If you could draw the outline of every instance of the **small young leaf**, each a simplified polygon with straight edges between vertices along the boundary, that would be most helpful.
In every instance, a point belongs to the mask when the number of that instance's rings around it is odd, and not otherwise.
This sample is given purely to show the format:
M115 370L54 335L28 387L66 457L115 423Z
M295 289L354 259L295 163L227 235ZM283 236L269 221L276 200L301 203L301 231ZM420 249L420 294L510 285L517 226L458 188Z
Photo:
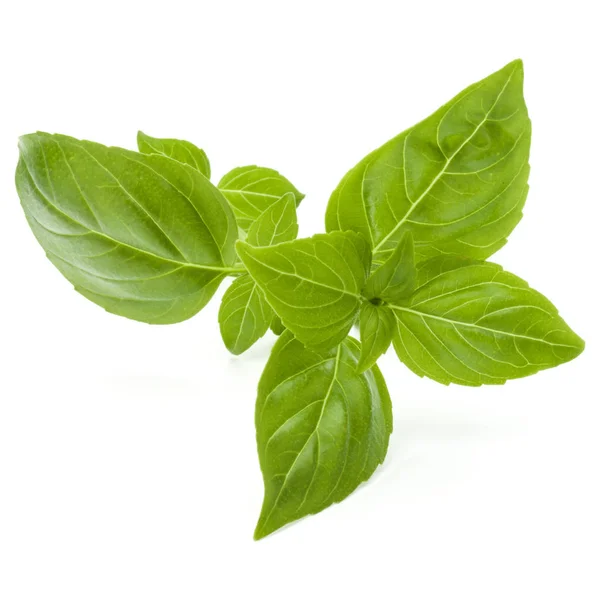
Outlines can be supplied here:
M251 277L247 274L236 279L223 296L219 314L219 320L222 337L227 348L234 354L241 354L249 348L266 333L269 326L273 327L276 316L266 300L263 293ZM288 193L265 210L250 227L246 241L253 246L269 246L295 239L298 229L294 194ZM281 328L280 334L284 329L280 321L274 325Z
M332 347L340 343L347 335L355 320L360 304L360 293L370 267L370 251L366 242L361 236L352 232L336 232L329 234L319 234L312 237L283 243L276 246L258 248L240 241L236 245L238 254L252 277L263 291L267 300L287 328L305 345L323 348Z
M373 366L381 355L386 352L391 343L395 327L395 319L394 314L388 306L384 305L377 306L369 302L364 302L361 307L359 319L361 346L361 351L360 358L357 369L360 374Z
M399 135L371 153L348 172L332 195L327 209L326 230L352 230L362 233L371 243L375 262L380 262L392 252L405 230L413 233L417 254L421 260L440 254L456 254L484 260L501 247L522 216L521 211L526 198L531 127L523 97L523 65L518 59L483 80L467 88L429 117Z
M20 157L16 174L16 186L28 221L36 237L53 263L81 294L113 313L133 319L151 323L175 323L191 317L206 304L226 274L234 273L236 228L233 214L222 194L200 173L188 166L160 155L147 155L58 135L39 133L20 138Z
M233 209L239 226L242 230L247 231L255 220L268 208L287 193L293 193L297 206L304 197L288 180L273 169L255 166L247 166L233 169L223 177L217 186L227 199Z
M276 315L274 315L270 327L272 331L275 335L280 336L286 329L281 321L281 319Z
M154 138L139 131L137 137L137 142L139 151L144 154L157 154L166 156L184 164L190 165L204 175L206 178L210 179L210 164L206 153L188 141L164 138Z
M223 296L218 317L222 338L229 351L236 355L243 353L265 334L271 323L274 315L272 310L266 301L263 294L254 281L247 273L234 280Z
M250 245L257 246L269 246L296 239L298 232L298 227L296 211L296 203L294 194L287 193L263 212L249 228L246 240Z
M344 499L372 474L385 457L392 426L391 402L385 383L377 366L360 375L356 371L360 349L359 343L349 337L334 349L318 352L306 348L287 331L276 342L259 384L256 412L257 445L265 489L263 504L254 539L263 538L288 523L321 510Z
M370 276L365 285L364 294L368 299L379 299L389 302L394 302L411 293L414 289L416 274L413 239L411 233L406 233L384 264L374 271Z
M496 264L454 257L433 259L419 266L416 289L412 296L391 307L396 317L396 330L394 336L394 347L400 359L414 372L445 384L453 383L466 385L501 384L507 380L527 376L572 360L584 350L584 342L567 325L551 302L519 278L505 271Z

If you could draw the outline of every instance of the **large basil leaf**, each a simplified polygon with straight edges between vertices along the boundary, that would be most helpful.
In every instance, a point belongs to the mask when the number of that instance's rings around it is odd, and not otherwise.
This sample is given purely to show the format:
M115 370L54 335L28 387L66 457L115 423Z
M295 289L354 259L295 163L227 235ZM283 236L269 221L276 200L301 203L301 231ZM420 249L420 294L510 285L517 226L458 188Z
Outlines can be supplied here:
M360 294L370 267L370 251L366 242L361 236L352 232L336 232L328 234L319 234L310 238L296 240L269 247L253 247L240 240L236 245L238 253L249 273L263 291L267 300L287 328L302 342L307 345L325 348L337 345L345 338L355 320L360 304Z
M138 148L141 153L148 154L157 154L169 157L180 162L192 166L210 180L210 164L206 153L188 141L164 138L154 138L139 131L137 137Z
M263 212L249 228L246 242L254 246L266 246L275 245L284 242L294 240L298 232L298 228L295 196L291 193L287 193Z
M395 317L393 312L387 305L374 305L370 302L364 302L361 307L359 315L359 320L361 347L360 359L357 366L358 372L363 372L373 366L381 355L386 352L392 341L393 334L395 329Z
M418 375L426 376L445 384L454 383L466 385L501 384L507 380L526 376L571 360L584 350L584 342L567 325L551 302L521 279L505 271L497 264L451 257L432 259L419 267L416 290L410 298L391 307L396 316L395 349L401 360Z
M531 129L523 96L523 66L519 59L465 90L425 120L402 133L367 156L344 177L330 199L326 219L327 230L352 230L362 233L371 242L375 262L381 262L391 253L405 231L411 231L414 237L417 253L421 259L451 253L482 259L487 258L502 246L520 219L527 192L528 163Z
M226 274L235 272L235 255L236 226L233 214L222 194L200 173L188 166L160 155L147 155L58 135L39 133L21 137L20 156L16 174L16 184L27 219L36 237L53 263L81 294L113 313L149 323L174 323L191 317L206 304Z
M385 457L392 428L391 402L385 383L377 367L358 375L356 370L360 349L358 342L349 337L335 349L318 352L306 348L286 330L275 344L259 384L256 412L257 445L265 489L263 506L255 533L255 540L264 537L286 524L307 515L316 513L348 496L362 482L368 479Z
M276 171L272 169L252 165L233 169L223 177L217 186L228 200L235 214L238 225L242 231L247 232L254 221L268 208L286 194L293 193L297 206L304 197L287 179Z
M241 354L249 348L266 333L274 317L274 313L266 301L262 292L250 276L246 274L235 279L231 285L226 291L223 297L218 316L221 334L225 344L229 351L236 355Z

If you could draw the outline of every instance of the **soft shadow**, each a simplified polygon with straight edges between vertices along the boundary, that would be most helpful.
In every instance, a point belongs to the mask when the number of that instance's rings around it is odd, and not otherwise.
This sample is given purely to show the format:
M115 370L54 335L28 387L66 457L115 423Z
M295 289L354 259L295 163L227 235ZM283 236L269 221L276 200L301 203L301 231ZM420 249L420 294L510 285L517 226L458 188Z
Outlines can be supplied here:
M124 394L130 397L156 398L159 399L172 399L175 397L181 397L196 396L198 392L198 388L194 381L186 378L169 376L149 375L145 374L143 375L110 375L102 378L102 383L115 392Z
M412 456L416 445L424 442L438 445L451 444L462 441L473 442L480 440L495 440L509 438L515 435L523 426L521 420L505 418L499 419L488 414L489 419L475 419L452 414L425 415L404 417L400 414L395 418L394 429L391 439L386 462L390 462L396 459L402 460Z
M259 363L264 367L271 353L274 344L278 338L270 332L267 332L264 337L260 339L249 349L241 355L237 356L233 355L229 355L229 361L231 365L236 365L241 362L255 364Z

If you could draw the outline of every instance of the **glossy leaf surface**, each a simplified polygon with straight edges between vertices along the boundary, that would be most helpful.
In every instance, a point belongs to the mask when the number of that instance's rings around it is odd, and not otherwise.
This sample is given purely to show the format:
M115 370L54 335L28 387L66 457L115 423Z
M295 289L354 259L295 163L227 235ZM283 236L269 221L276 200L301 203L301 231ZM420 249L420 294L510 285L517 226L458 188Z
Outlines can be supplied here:
M222 178L218 186L229 202L235 214L238 225L243 231L247 232L251 225L266 209L286 194L293 193L297 206L304 197L290 181L273 169L255 166L246 166L233 169Z
M523 96L523 67L521 61L514 61L499 71L466 89L432 115L388 142L367 156L344 177L330 199L326 219L327 230L352 230L362 233L370 241L375 261L380 263L391 253L405 231L413 232L418 258L423 259L442 254L456 254L484 260L500 248L520 219L527 192L528 162L531 128Z
M206 153L188 141L165 138L155 138L147 135L139 131L137 137L138 148L141 153L148 154L159 154L189 165L197 170L209 179L211 174L210 169L210 164Z
M385 457L392 428L391 404L387 389L377 366L359 375L356 370L360 349L358 342L349 337L334 349L319 352L305 348L290 332L286 332L277 340L260 381L256 409L257 446L265 488L264 501L254 538L260 539L288 523L307 515L316 513L348 496L362 482L368 479Z
M229 351L236 355L243 353L265 334L271 324L274 314L271 308L266 301L262 292L251 277L245 274L234 280L223 296L218 316L221 334L224 342Z
M372 272L367 281L363 292L367 299L379 299L389 302L394 302L406 296L414 290L416 274L416 269L414 253L414 245L411 233L406 233L385 263Z
M147 155L58 135L40 133L23 136L20 141L20 158L16 175L16 184L23 208L33 232L53 263L81 294L113 313L149 323L174 323L191 317L206 304L225 275L234 271L236 227L232 211L220 192L199 172L174 160L158 155Z
M295 196L291 193L287 193L268 208L256 219L249 229L246 241L253 246L266 246L275 245L284 242L294 240L298 233L298 228Z
M384 305L376 306L369 302L364 302L361 307L359 315L359 322L361 346L360 360L357 366L358 371L362 372L372 367L381 355L386 352L391 343L395 328L395 315L389 307Z
M571 360L582 352L585 343L567 325L551 302L521 279L505 271L496 264L456 258L435 258L419 267L416 292L403 303L392 306L396 319L394 345L399 358L418 375L428 377L445 384L454 383L466 385L501 384L507 380L526 376Z
M336 232L329 234L319 234L309 238L296 240L269 247L254 247L240 240L236 245L238 253L249 273L263 291L267 300L286 327L304 344L316 347L333 347L345 338L355 320L360 304L360 292L365 282L370 266L370 251L363 237L351 232Z

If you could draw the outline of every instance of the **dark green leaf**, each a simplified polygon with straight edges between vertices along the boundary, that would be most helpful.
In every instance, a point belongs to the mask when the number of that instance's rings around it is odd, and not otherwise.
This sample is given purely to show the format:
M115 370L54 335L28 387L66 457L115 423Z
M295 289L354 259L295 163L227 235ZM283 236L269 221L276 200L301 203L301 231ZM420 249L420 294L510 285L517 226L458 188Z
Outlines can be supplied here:
M270 326L272 331L275 335L280 336L286 329L281 321L281 320L276 314L273 318Z
M235 279L231 285L226 291L223 297L219 312L219 322L221 334L225 344L229 351L236 355L243 353L265 334L271 323L274 315L272 310L266 301L262 292L251 277L246 274Z
M249 228L246 241L253 246L269 246L296 239L298 232L298 228L295 196L291 193L287 193L264 211Z
M416 274L413 239L411 233L406 233L402 238L386 262L371 274L365 285L364 294L368 299L379 299L389 302L394 302L411 293L414 289Z
M384 305L377 306L369 302L366 302L361 305L359 320L361 345L361 351L360 358L357 368L359 373L363 372L373 366L381 355L386 352L392 341L393 334L395 329L395 319L394 314L388 306Z
M255 533L255 540L264 537L288 523L307 515L316 513L348 496L362 482L368 479L385 457L392 428L391 402L385 383L377 367L358 375L356 371L360 350L359 343L349 337L334 349L318 352L307 349L287 331L277 341L259 384L256 412L257 446L265 487L264 502Z
M375 262L380 262L392 252L404 231L412 231L417 253L420 258L452 253L484 260L501 247L520 219L527 192L528 162L531 128L523 96L523 67L521 61L514 61L499 71L466 89L428 118L404 132L367 156L344 177L330 199L326 220L327 230L352 230L362 233L371 243Z
M360 294L370 267L370 251L363 237L351 232L336 232L329 234L319 234L310 238L296 240L269 247L253 247L241 240L236 245L238 253L249 273L263 291L267 300L285 325L303 343L311 346L327 348L338 344L345 338L355 320L360 304Z
M35 235L53 263L78 291L110 312L133 319L153 323L174 323L191 317L206 304L225 275L234 272L236 227L232 212L222 195L204 176L190 167L160 155L147 155L58 135L39 133L22 137L19 143L21 153L16 175L16 184L26 216Z
M466 385L501 384L507 380L526 376L571 360L582 352L585 343L567 325L551 302L519 278L505 271L497 264L451 257L433 259L419 266L417 281L417 288L411 297L391 307L396 315L395 349L401 360L418 375L426 376L445 384L454 383Z
M137 137L138 148L141 153L146 154L157 154L169 157L182 163L190 165L201 173L210 180L210 164L206 153L188 141L164 138L154 138L139 131Z
M229 202L233 209L240 229L247 232L254 221L268 208L287 193L294 193L297 206L304 197L288 180L273 169L255 166L246 166L233 169L222 178L218 186Z

